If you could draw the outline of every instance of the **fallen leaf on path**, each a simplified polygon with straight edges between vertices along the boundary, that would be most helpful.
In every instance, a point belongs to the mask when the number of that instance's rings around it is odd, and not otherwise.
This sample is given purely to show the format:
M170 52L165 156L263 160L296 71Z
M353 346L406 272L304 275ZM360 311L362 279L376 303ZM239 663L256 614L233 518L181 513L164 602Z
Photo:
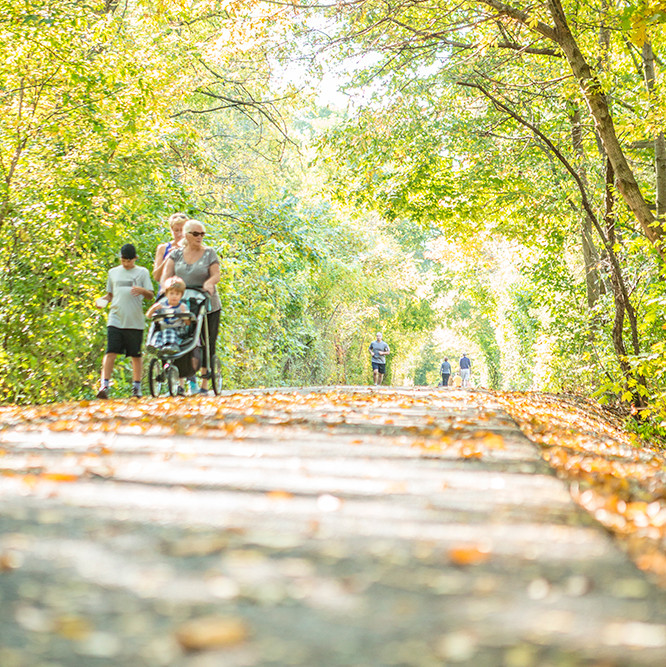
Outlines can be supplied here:
M222 551L228 546L229 540L225 537L221 535L190 535L172 543L166 543L163 550L171 556L180 557L198 557L205 556Z
M485 562L489 559L490 555L488 551L478 546L460 546L450 549L448 555L451 562L456 565L465 566L479 564Z
M666 557L664 554L657 552L651 553L644 553L636 557L636 563L640 569L650 571L658 574L662 576L666 576Z
M266 493L266 497L272 500L288 500L294 497L292 493L286 491L278 490L274 490Z
M47 473L40 474L39 478L44 480L60 482L75 482L79 481L79 476L73 474L55 473Z
M22 554L13 550L5 550L0 553L0 572L14 570L22 566L24 559Z
M460 456L467 459L476 458L481 459L484 453L472 445L463 445L460 449Z
M483 437L482 442L484 446L493 449L505 449L505 443L504 439L501 435L490 433Z
M80 641L89 635L93 630L93 628L88 620L82 617L73 615L64 615L55 619L55 631L64 638L75 641Z
M185 651L192 651L218 648L238 644L244 641L249 635L249 628L243 619L235 617L221 617L211 616L191 620L181 625L176 631L176 638Z

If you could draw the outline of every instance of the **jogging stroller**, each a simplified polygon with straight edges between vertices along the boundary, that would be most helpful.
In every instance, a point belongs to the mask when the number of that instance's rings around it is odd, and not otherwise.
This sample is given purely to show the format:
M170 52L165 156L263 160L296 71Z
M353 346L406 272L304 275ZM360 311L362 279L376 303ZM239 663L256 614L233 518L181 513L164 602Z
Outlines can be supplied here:
M181 338L179 345L155 350L155 356L151 359L148 370L148 383L151 396L156 397L162 393L163 388L167 389L170 396L178 396L179 378L194 375L196 371L193 364L194 359L201 359L198 348L209 349L209 333L206 315L210 310L211 304L210 295L201 289L188 287L185 291L182 300L189 312L175 312L171 309L164 309L153 316L147 338L149 342L154 339L155 333L173 325L166 324L166 320L180 319L189 321ZM219 360L215 354L209 362L208 377L215 395L220 394L221 368Z

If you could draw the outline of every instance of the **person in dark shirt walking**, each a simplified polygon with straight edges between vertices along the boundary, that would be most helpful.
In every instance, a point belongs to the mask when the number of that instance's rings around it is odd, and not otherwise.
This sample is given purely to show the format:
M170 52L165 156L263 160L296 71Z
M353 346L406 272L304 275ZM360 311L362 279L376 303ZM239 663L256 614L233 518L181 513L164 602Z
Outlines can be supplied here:
M471 361L468 357L466 353L464 353L460 360L459 365L460 369L460 373L462 380L462 387L470 387L471 365Z
M447 356L443 361L440 368L440 372L442 379L442 386L448 387L450 377L451 377L452 368Z
M372 356L371 360L375 385L381 385L385 374L386 362L386 356L391 353L388 344L382 340L382 333L376 333L376 341L373 341L368 348Z

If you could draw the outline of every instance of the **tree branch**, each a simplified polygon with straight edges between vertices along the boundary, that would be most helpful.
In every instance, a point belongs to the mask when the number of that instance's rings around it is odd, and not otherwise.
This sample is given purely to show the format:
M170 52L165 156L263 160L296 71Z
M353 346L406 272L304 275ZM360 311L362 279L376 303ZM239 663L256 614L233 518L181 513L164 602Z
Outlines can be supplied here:
M497 0L477 0L477 1L490 7L495 10L498 14L509 17L518 22L541 34L558 44L558 41L555 29L547 24L540 21L528 13Z
M479 90L482 94L490 100L495 107L505 112L519 123L528 128L543 141L574 179L579 189L584 210L595 228L608 254L614 274L617 278L625 303L629 303L629 299L621 268L612 244L605 233L589 201L583 181L572 165L552 141L533 124L529 122L491 94L480 85L464 82L458 82L459 85Z

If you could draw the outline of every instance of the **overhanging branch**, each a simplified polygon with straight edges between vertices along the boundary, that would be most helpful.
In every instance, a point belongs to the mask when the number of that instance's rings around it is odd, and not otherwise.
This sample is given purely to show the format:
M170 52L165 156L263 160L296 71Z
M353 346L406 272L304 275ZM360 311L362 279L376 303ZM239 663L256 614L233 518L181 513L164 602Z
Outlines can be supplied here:
M605 233L588 199L585 186L580 176L564 155L546 135L533 124L522 117L480 85L472 83L459 81L459 85L475 89L479 91L492 102L494 106L507 114L519 123L528 128L544 142L573 178L579 189L584 210L598 233L611 262L612 270L617 278L625 303L629 303L629 299L621 268L612 244Z

